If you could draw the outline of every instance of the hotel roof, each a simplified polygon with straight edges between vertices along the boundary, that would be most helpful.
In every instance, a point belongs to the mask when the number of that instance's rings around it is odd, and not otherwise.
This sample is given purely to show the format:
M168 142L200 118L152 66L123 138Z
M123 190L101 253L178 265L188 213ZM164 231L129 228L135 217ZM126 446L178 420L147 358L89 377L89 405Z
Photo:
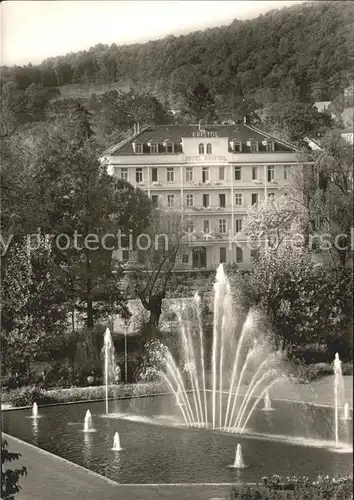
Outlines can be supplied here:
M207 142L209 138L226 138L246 144L248 140L261 142L267 140L276 144L277 151L292 152L299 150L294 146L248 124L218 125L206 125L199 127L198 123L193 125L183 124L180 125L151 125L144 128L138 133L132 135L119 143L112 146L104 151L103 155L128 155L133 154L132 144L135 142L140 143L156 142L162 143L168 140L180 146L183 138L199 138L197 135L204 131L212 134L200 138L202 142Z

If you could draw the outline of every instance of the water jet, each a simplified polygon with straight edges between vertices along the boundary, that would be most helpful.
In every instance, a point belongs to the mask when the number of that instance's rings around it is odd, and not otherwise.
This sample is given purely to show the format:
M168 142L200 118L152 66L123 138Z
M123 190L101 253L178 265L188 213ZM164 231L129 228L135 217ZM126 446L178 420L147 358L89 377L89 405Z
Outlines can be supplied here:
M122 451L123 447L122 449L120 442L120 437L118 432L116 432L114 436L113 443L112 451Z

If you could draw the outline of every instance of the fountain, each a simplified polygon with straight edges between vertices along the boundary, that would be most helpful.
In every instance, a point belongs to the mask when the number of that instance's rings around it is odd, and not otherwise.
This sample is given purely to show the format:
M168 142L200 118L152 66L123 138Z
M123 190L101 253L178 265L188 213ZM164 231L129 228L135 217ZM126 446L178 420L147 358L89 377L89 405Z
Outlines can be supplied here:
M120 437L118 432L116 432L114 436L113 445L112 450L115 451L122 451L123 448L121 447L120 442Z
M37 419L39 417L38 410L38 406L36 402L33 403L32 412L32 418Z
M109 407L108 403L109 399L109 386L113 384L114 380L115 370L115 351L111 335L109 329L107 328L104 335L103 355L104 361L104 372L105 394L105 410L107 415L109 412Z
M264 406L263 411L272 411L274 410L271 405L271 401L268 390L266 392L264 398Z
M90 410L87 410L84 420L84 429L83 429L85 433L93 432L94 431L92 423L92 416Z
M342 420L348 421L351 420L349 404L347 403L345 403L343 413Z
M165 368L164 378L179 404L179 406L186 426L219 429L230 432L244 432L251 416L260 400L267 395L270 388L284 376L278 369L280 358L278 353L272 352L263 336L257 340L256 313L251 310L242 326L238 339L235 340L235 325L231 289L221 264L217 271L214 289L214 309L211 365L212 377L210 390L206 385L205 344L202 322L201 299L196 294L192 306L192 311L188 311L186 305L176 312L180 327L183 360L185 369L181 370L168 349L164 352ZM211 393L211 415L208 414L208 397ZM190 317L194 317L196 321L192 322Z
M246 466L244 462L241 444L237 444L235 458L234 465L231 467L240 469L241 468L245 468Z

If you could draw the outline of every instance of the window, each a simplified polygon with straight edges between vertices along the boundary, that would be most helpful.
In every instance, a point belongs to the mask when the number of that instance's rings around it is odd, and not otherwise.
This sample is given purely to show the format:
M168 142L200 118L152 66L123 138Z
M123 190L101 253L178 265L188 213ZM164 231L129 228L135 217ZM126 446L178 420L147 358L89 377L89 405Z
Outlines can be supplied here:
M153 167L151 173L152 171L152 182L157 182L158 178L157 173L157 168L155 167Z
M251 196L251 204L254 205L258 203L258 193L252 193Z
M220 263L226 263L226 247L220 247Z
M251 142L250 145L250 151L253 152L258 152L258 142Z
M290 170L290 166L284 166L284 180L290 179L289 178Z
M219 194L219 207L224 208L225 208L226 204L226 195L224 194Z
M243 249L237 246L236 249L236 262L238 263L242 263L243 261Z
M155 207L155 209L158 205L158 195L152 195L151 198L153 207Z
M198 147L199 153L201 155L205 154L204 153L204 144L202 143L200 143Z
M225 168L224 166L220 166L219 169L219 180L225 180Z
M259 250L257 249L251 249L250 253L251 259L256 260L259 256Z
M274 180L275 176L275 171L274 166L268 166L267 171L267 176L268 182L272 182Z
M206 153L210 155L211 153L212 155L212 144L208 143L206 147Z
M203 232L207 234L209 233L210 229L210 225L209 220L204 220L203 223Z
M167 181L170 182L174 182L174 168L172 167L168 167L167 170Z
M193 168L191 167L187 167L186 170L186 181L188 182L192 182L193 180Z
M256 167L252 167L252 180L257 180L258 178L258 168Z
M165 147L166 153L174 153L174 143L170 142L169 142L167 143L166 143Z
M189 258L188 254L183 254L182 259L182 263L184 264L188 264Z
M209 167L203 167L202 170L202 182L204 183L208 181L209 181Z
M234 169L234 180L237 181L241 181L241 167L239 166L235 166Z
M236 218L235 221L235 232L238 233L242 231L242 219L240 218Z
M236 193L235 196L235 205L238 206L242 206L243 204L243 197L242 193Z
M133 144L134 146L134 150L135 154L142 154L143 152L143 144L139 143L135 143Z
M273 151L274 151L274 142L267 142L266 145L266 151L270 152Z
M203 207L209 207L209 194L204 194L203 193L202 198Z
M194 195L192 194L187 194L186 197L186 203L187 207L193 207L194 203Z
M225 234L226 232L226 220L224 219L220 219L219 222L219 233L221 234Z
M128 169L126 168L121 168L120 171L120 178L127 181L128 179Z
M237 141L232 141L230 142L231 150L234 152L242 152L242 143Z
M158 152L158 143L154 142L155 143L150 143L150 153L153 154L157 154Z
M136 181L137 183L141 183L143 180L143 173L142 168L136 168Z
M129 250L122 250L122 261L124 262L128 262L129 260Z
M175 202L174 196L173 194L169 194L168 196L167 194L167 203L168 207L173 207L174 205L174 200Z
M186 225L186 232L191 233L194 231L194 221L192 220L187 220Z

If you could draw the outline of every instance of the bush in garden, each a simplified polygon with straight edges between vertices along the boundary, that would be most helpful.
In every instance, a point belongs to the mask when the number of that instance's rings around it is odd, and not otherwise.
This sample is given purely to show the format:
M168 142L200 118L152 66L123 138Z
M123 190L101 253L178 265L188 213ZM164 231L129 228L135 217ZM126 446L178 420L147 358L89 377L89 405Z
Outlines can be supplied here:
M36 387L24 387L26 388L17 389L11 393L10 400L13 406L17 407L28 406L32 406L35 401L38 405L43 404L49 404L55 402L48 392L40 388Z
M254 487L253 486L243 485L233 487L229 493L229 500L256 500L260 499L267 500L278 500L282 499L297 500L353 500L353 478L351 475L334 477L326 476L319 476L316 480L312 480L306 477L298 477L296 476L284 478L278 475L267 476L262 478L264 483Z

